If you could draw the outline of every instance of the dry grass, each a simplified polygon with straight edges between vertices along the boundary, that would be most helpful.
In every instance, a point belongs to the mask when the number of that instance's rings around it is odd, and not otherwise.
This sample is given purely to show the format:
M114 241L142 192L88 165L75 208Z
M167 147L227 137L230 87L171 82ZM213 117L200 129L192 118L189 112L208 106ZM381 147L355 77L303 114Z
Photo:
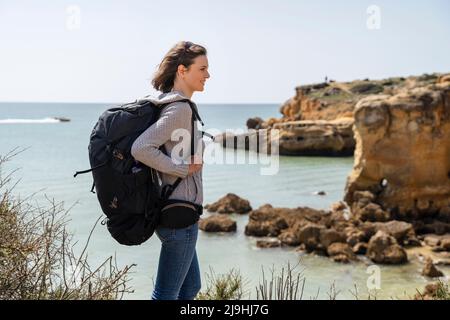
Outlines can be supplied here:
M245 293L245 289L246 283L240 274L239 270L232 269L226 274L215 275L214 269L210 268L210 272L207 276L207 286L206 290L199 293L196 300L241 300Z
M418 291L416 289L417 293L413 299L418 300L450 300L450 290L448 284L444 282L439 279L437 283L431 283L426 286L423 292Z
M66 229L68 214L69 210L64 210L62 204L46 197L49 206L43 207L32 203L30 198L22 200L14 198L11 193L16 184L9 188L14 171L2 177L2 165L20 152L15 149L5 156L0 156L0 299L121 299L124 293L129 292L127 274L133 265L119 269L112 255L97 267L92 268L87 261L87 247L89 243L89 238L80 256L74 253L71 234Z
M273 266L270 272L270 280L266 279L264 268L262 268L262 281L256 288L257 300L301 300L303 296L305 281L302 270L296 270L299 265L292 267L288 262L286 269L282 266L281 273L277 272Z
M287 262L287 266L281 267L281 271L272 267L269 278L268 279L263 266L262 269L262 280L256 288L256 300L303 300L304 298L314 300L319 299L320 287L314 296L304 297L304 292L306 279L303 275L304 270L299 268L301 261L294 268ZM244 298L245 286L241 276L238 270L233 269L226 274L217 276L211 271L212 276L208 277L208 289L204 292L200 293L197 299L202 300L240 300ZM436 283L432 283L426 286L425 291L422 293L417 290L417 294L413 297L409 296L405 293L404 297L390 297L390 300L450 300L450 292L448 284L440 281ZM361 295L356 284L354 284L354 289L349 291L354 300L379 300L375 289ZM338 300L339 296L342 292L336 288L334 281L326 293L325 300ZM251 299L249 295L247 299Z

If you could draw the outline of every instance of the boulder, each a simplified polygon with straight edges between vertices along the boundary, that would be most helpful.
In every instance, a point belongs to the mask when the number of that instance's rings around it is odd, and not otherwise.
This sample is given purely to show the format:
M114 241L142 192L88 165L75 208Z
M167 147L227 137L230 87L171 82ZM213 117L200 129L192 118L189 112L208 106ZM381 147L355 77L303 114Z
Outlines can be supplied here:
M343 211L348 210L348 207L345 202L341 201L340 201L333 203L331 206L331 211L335 212L338 211Z
M438 269L435 266L430 258L428 258L422 271L422 275L433 278L436 277L441 277L445 275Z
M346 242L352 247L361 242L366 242L371 238L366 236L366 233L361 230L352 227L348 227L345 232L346 236Z
M253 117L255 118L249 118L246 123L248 129L261 129L262 127L263 122L264 122L262 118L258 117Z
M433 251L437 252L444 251L450 251L450 235L439 235L429 234L425 236L424 237L424 244L429 246L431 247Z
M307 251L310 252L316 250L324 249L322 245L321 247L320 238L321 230L325 229L325 227L321 225L310 223L300 229L298 236L299 242L304 244Z
M450 237L448 236L442 239L440 244L442 248L446 251L450 251Z
M273 240L258 240L256 243L257 247L262 248L270 248L279 247L281 246L281 242L280 241L276 239L271 239Z
M345 243L346 239L345 235L343 232L339 232L333 229L321 229L320 232L320 237L319 235L320 242L324 248L328 248L331 244L336 242Z
M291 228L287 229L284 229L278 237L282 244L290 246L297 246L301 244L298 234L298 230L295 228Z
M249 236L263 237L267 236L271 237L275 237L279 235L283 229L287 228L288 226L286 222L283 218L278 218L268 221L261 221L249 220L249 222L245 228L245 234Z
M375 221L383 222L388 221L392 218L391 217L390 213L382 209L380 205L374 203L370 203L356 211L358 212L355 213L360 217L361 220L366 221L372 221L377 222Z
M215 212L223 214L228 213L237 213L242 214L250 212L252 209L248 200L243 199L236 195L237 194L229 193L221 198L216 202L212 204L205 205L205 209L211 212Z
M249 215L249 221L245 228L245 234L249 236L253 236L262 237L266 236L277 237L281 232L283 230L288 228L288 224L284 218L280 216L272 206L267 204L262 206L256 210L251 211Z
M327 254L336 262L340 262L347 263L351 261L357 260L356 256L352 250L348 245L349 244L336 242L330 245L327 249Z
M368 242L371 238L377 231L375 224L371 222L364 222L359 225L358 230L362 232L364 235L364 240Z
M434 247L439 246L441 241L439 236L433 235L428 235L424 237L424 240L425 244L431 247Z
M371 238L368 244L367 253L368 258L376 263L389 264L399 264L406 263L408 260L406 251L398 244L395 238L389 235L385 232L380 230Z
M397 242L401 244L405 240L409 238L415 238L415 233L412 224L402 221L398 221L394 220L388 222L382 223L380 222L374 223L375 230L376 232L380 230L383 231L392 236L397 240Z
M361 254L363 255L367 253L368 244L366 243L361 242L356 244L352 247L352 251L356 254Z
M324 225L328 228L332 228L340 232L342 232L353 223L350 220L350 213L345 210L340 210L338 211L331 211L329 214L322 216L320 223Z
M199 228L204 231L207 232L232 232L236 231L237 227L236 222L230 218L226 216L218 215L214 215L204 219L200 219L199 224Z
M284 211L286 212L285 217L290 220L290 224L294 224L301 221L311 222L315 223L319 223L322 219L328 215L328 212L322 211L323 210L318 210L307 207L299 207L290 211Z

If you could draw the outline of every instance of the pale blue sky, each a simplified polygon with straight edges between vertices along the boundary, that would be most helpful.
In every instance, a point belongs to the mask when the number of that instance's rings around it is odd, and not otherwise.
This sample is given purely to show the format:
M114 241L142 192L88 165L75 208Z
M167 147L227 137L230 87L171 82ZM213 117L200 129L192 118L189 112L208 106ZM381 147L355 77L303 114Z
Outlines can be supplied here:
M368 78L377 79L390 76L403 76L436 72L450 72L450 0L410 1L403 0L389 1L349 1L253 0L129 1L80 1L42 0L36 1L0 0L0 101L123 102L154 92L150 87L150 79L162 57L177 41L188 40L204 45L208 50L211 77L203 93L194 94L194 100L200 103L282 103L294 94L294 88L298 85L322 81L325 76L340 81ZM369 5L377 5L381 11L380 29L372 30L367 27ZM76 29L76 16L66 10L72 4L80 9L79 29Z

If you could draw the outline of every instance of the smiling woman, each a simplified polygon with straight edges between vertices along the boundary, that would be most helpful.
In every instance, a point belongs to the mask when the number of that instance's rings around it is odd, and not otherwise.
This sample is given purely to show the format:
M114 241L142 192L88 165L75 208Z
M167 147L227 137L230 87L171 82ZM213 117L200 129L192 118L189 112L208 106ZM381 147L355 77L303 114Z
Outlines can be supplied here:
M157 71L154 76L152 83L155 89L164 93L169 92L173 89L183 92L190 99L194 91L203 91L206 80L210 77L208 70L207 50L202 46L193 43L188 41L183 41L176 44L166 55L161 62Z
M201 288L200 270L196 250L199 217L202 213L203 194L202 167L203 144L194 120L200 120L197 107L191 98L195 91L203 91L206 80L210 77L208 70L207 52L205 48L190 42L183 41L178 43L165 55L154 76L152 83L154 88L163 93L151 101L162 106L158 120L136 139L131 149L131 153L135 160L155 169L160 173L165 201L161 206L161 215L155 233L162 242L156 281L151 298L157 300L193 300ZM175 161L178 141L175 142L173 132L187 132L190 138L184 141L191 141L189 152L186 152L183 161ZM167 187L171 190L170 193L164 192Z

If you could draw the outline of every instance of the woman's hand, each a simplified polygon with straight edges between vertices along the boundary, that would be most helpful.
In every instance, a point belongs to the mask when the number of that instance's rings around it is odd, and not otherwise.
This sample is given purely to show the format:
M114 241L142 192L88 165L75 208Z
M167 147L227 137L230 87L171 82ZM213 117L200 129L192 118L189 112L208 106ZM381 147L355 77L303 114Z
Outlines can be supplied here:
M203 163L202 158L194 155L194 156L191 157L191 163L189 164L188 175L191 175L201 170L202 169Z

